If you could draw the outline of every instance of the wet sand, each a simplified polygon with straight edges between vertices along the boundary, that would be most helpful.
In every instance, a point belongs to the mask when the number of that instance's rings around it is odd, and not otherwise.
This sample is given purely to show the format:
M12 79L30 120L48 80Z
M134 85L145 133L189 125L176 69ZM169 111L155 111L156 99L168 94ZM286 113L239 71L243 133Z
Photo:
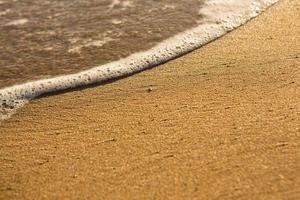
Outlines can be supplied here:
M131 0L124 0L120 1L114 0L79 0L74 2L73 0L45 1L36 0L14 1L4 0L0 5L0 88L39 79L43 79L59 75L74 73L97 66L124 58L136 52L147 50L163 40L196 26L202 21L199 12L204 0L191 0L187 1L173 0L160 1L152 0L147 1Z
M34 100L23 108L14 116L0 126L0 199L64 199L71 198L88 199L216 199L300 199L300 192L299 103L300 43L300 3L296 0L284 0L244 26L196 51L148 71L112 83Z

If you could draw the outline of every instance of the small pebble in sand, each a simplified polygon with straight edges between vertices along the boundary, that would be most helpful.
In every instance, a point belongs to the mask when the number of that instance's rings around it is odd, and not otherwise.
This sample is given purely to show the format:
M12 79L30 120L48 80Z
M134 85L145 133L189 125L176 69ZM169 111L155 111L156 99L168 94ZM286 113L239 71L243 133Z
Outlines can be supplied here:
M152 92L153 90L153 88L151 86L149 89L148 87L148 92Z

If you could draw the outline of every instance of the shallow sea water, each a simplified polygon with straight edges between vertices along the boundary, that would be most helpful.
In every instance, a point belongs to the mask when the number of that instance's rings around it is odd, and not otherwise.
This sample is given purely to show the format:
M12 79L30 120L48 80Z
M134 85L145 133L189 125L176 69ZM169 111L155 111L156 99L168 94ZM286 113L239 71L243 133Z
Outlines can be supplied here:
M131 0L27 0L17 1L3 0L0 6L0 88L33 80L46 78L57 75L69 74L126 57L135 52L146 50L165 39L196 26L201 20L200 8L204 0Z

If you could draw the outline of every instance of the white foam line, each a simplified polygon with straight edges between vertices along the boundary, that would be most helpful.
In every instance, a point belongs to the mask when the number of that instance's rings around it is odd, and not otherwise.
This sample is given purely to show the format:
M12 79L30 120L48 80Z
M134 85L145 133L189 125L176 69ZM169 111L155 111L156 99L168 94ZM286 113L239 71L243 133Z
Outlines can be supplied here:
M23 106L27 102L43 94L65 90L97 83L101 83L136 73L152 67L182 55L202 46L207 43L221 36L235 28L243 24L260 13L269 6L277 2L279 0L208 0L205 5L200 9L200 13L204 16L204 22L197 27L177 35L164 41L147 51L133 54L126 58L74 74L60 76L53 78L40 80L26 83L5 88L0 90L0 121L9 117L19 108Z

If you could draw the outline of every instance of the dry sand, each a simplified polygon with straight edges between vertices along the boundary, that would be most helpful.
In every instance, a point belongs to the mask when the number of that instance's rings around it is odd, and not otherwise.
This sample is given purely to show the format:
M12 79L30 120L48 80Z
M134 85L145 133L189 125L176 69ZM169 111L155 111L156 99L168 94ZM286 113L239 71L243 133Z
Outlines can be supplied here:
M112 83L34 100L23 108L13 117L2 124L0 130L0 199L7 199L185 199L300 199L299 101L300 42L300 2L296 0L284 0L248 24L203 48L153 69Z

